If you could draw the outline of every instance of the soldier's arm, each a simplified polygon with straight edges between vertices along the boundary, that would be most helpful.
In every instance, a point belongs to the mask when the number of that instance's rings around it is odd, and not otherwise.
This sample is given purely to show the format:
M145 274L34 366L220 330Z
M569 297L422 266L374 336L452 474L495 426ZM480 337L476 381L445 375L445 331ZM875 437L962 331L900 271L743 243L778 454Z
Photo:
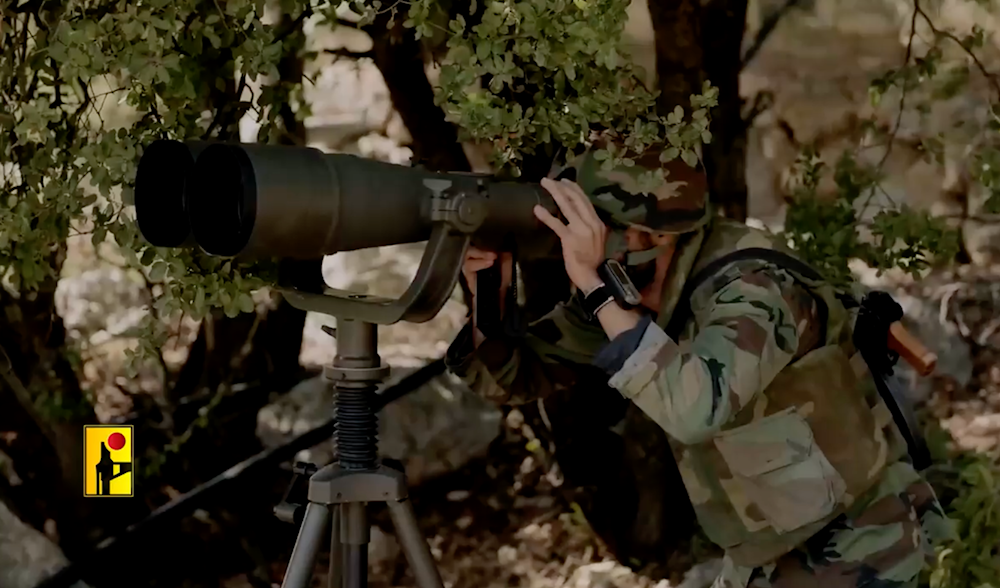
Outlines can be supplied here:
M685 444L705 441L770 383L774 376L794 358L802 355L817 343L820 331L815 300L783 270L767 266L735 275L730 281L717 285L710 295L700 297L705 301L695 305L692 323L676 342L652 321L644 320L633 328L618 335L594 360L611 375L609 384L631 400L670 435Z
M447 368L459 377L477 393L497 403L517 405L550 395L554 390L571 387L576 378L592 376L590 365L596 349L608 341L602 329L585 321L581 309L574 303L559 305L547 314L531 324L525 337L519 338L500 336L485 338L480 342L474 341L472 321L467 322L447 351L445 361Z

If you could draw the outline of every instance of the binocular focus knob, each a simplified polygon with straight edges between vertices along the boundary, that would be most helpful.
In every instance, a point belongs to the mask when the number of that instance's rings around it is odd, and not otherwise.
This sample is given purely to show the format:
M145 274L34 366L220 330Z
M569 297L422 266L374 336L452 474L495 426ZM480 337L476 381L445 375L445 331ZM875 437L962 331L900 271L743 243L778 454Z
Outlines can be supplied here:
M479 196L466 196L460 200L456 212L459 222L464 225L474 227L478 227L486 219L487 213L486 200Z

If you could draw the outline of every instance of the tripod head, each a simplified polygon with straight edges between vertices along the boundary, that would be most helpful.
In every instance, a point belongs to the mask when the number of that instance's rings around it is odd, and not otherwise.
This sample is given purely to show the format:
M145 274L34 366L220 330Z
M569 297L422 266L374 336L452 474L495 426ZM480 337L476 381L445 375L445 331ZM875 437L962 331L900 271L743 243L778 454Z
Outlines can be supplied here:
M434 212L429 238L414 278L403 294L394 299L331 288L320 284L311 276L303 276L285 266L280 269L278 289L291 305L301 310L323 313L341 319L346 318L368 323L387 325L402 321L418 323L426 322L436 316L451 295L459 277L466 252L472 240L472 233L480 227L487 213L485 199L477 192L469 193L456 188L449 180L423 180L433 194L431 202Z

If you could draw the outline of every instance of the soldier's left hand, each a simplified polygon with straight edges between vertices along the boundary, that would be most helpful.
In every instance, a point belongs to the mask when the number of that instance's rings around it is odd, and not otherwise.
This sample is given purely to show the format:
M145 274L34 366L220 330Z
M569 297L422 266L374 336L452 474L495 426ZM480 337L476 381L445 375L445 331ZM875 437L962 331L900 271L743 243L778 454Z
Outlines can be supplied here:
M592 204L578 184L565 179L558 182L547 178L541 181L541 185L550 193L566 220L565 224L550 213L544 207L536 205L534 209L535 216L554 231L561 241L564 261L568 277L580 290L587 292L601 283L597 270L605 258L605 245L608 228L598 216Z

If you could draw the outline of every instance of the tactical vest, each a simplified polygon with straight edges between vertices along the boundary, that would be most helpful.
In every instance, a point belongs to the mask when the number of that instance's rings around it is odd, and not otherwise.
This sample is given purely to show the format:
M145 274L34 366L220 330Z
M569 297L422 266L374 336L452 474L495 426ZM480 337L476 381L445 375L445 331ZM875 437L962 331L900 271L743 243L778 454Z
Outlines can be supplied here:
M710 539L725 550L737 565L754 567L767 564L801 544L860 501L862 505L887 466L905 456L907 450L889 408L880 395L866 363L852 342L852 328L858 312L847 308L831 285L808 275L808 267L779 261L792 252L767 233L731 221L717 220L706 229L687 278L740 264L747 272L774 263L790 273L814 295L826 330L819 345L784 368L750 404L740 409L713 437L696 445L681 445L671 439L678 467L701 527ZM675 340L682 330L691 328L690 311L713 294L712 279L703 280L685 300L675 300L670 323L662 326ZM713 266L719 258L733 259L733 250L779 251L772 261L754 255Z

